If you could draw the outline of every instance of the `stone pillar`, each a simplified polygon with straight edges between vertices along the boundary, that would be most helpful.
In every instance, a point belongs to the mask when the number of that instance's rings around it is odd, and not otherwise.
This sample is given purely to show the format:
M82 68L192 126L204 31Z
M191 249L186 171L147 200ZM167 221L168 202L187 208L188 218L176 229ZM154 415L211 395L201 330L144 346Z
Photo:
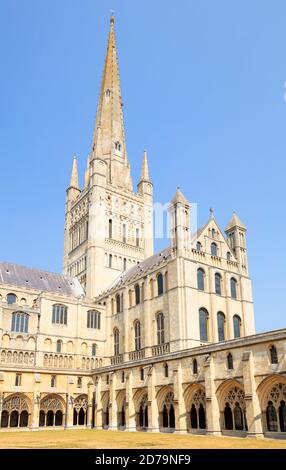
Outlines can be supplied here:
M96 383L96 395L95 399L96 405L95 403L94 418L95 428L98 429L102 429L103 421L103 413L101 396L102 380L102 376L98 376Z
M30 421L30 428L33 430L37 430L39 427L39 422L40 402L41 396L40 392L40 388L41 378L40 374L34 374L34 383L32 401L32 407Z
M159 415L156 397L155 382L155 371L154 366L151 366L147 374L148 376L148 431L155 432L159 432Z
M69 429L73 427L73 421L74 401L73 393L74 385L74 377L68 376L67 379L67 387L66 408L66 412L65 429Z
M93 417L93 401L94 389L94 385L92 381L91 380L88 384L88 398L87 417L87 428L91 428L92 427Z
M112 430L117 430L118 428L118 414L116 396L116 374L114 371L110 377L110 400L109 427Z
M248 430L247 437L263 437L262 416L258 397L256 391L256 385L254 375L254 361L252 351L245 351L242 356L243 372L243 379L245 395L246 409L246 416L247 420Z
M182 379L182 368L179 362L173 371L174 377L174 393L175 415L175 433L187 433L186 416L186 412L184 400L183 396Z
M126 376L126 403L127 407L126 412L126 429L129 431L136 431L136 416L133 398L133 373L131 369L130 371Z
M214 366L213 359L210 355L207 356L204 364L205 374L205 380L206 402L206 412L207 430L207 434L217 435L221 435L220 420L220 416L219 407L216 395L216 388L214 380Z

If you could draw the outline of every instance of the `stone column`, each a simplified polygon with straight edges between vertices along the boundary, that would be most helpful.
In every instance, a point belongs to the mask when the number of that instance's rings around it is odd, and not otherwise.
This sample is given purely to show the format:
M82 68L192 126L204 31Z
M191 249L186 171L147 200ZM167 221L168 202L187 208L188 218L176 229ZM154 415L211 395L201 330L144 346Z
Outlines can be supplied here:
M175 415L175 433L187 433L186 416L186 412L184 400L183 396L182 379L182 368L179 362L173 371L174 377L174 393Z
M127 407L126 414L126 429L129 431L136 431L136 416L133 398L133 373L131 369L130 371L126 376L126 403Z
M118 418L117 413L118 415L116 396L116 374L114 371L110 377L110 407L109 420L110 420L109 424L109 428L112 430L117 430L118 428Z
M93 417L93 403L94 385L92 379L88 384L88 398L87 417L87 428L91 428L92 427Z
M103 413L101 396L102 380L102 376L98 376L96 383L96 391L94 416L95 429L102 429L103 421Z
M30 421L30 426L32 430L37 430L39 427L39 422L40 402L41 397L40 392L40 388L41 378L40 374L34 374L34 383L32 401L32 407Z
M67 399L66 408L66 414L65 429L69 429L73 427L73 416L74 406L73 408L74 402L73 392L74 386L74 378L68 375L67 380L67 394L66 401Z
M156 397L155 382L155 371L154 366L151 366L147 374L148 376L148 431L155 432L159 432L159 415Z
M263 437L262 416L258 397L256 391L256 385L254 375L254 360L253 356L252 351L245 351L242 356L243 372L243 379L245 395L246 409L246 414L248 429L247 437Z
M207 434L217 435L221 435L220 420L220 416L219 407L216 395L216 388L214 380L214 364L213 359L210 355L207 356L204 364L205 376L206 405Z

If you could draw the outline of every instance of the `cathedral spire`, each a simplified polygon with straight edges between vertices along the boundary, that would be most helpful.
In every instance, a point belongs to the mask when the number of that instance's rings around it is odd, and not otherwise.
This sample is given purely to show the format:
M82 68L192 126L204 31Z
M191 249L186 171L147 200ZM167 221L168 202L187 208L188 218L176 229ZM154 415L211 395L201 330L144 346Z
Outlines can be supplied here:
M78 175L77 160L75 155L73 158L73 160L72 169L70 182L69 187L69 188L73 188L79 190Z
M149 171L148 163L147 152L145 149L144 152L142 166L140 181L150 182Z
M126 149L124 124L123 120L122 103L117 53L114 28L114 16L111 14L107 49L98 104L92 148L92 159L100 159L104 160L108 163L109 169L108 174L110 183L132 189L129 166Z

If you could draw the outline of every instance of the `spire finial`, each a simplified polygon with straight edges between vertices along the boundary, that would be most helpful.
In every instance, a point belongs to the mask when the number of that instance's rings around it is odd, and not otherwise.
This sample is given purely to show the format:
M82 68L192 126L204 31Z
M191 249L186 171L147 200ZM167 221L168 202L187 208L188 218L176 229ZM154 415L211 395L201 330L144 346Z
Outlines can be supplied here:
M74 188L79 190L78 176L77 161L77 157L74 155L73 157L72 170L70 182L69 186L70 188Z
M214 217L214 210L211 206L209 210L210 212L210 218L213 219Z
M141 176L140 181L150 181L149 172L148 164L147 151L148 150L144 149L143 159L142 166Z
M114 10L110 9L110 24L114 24Z

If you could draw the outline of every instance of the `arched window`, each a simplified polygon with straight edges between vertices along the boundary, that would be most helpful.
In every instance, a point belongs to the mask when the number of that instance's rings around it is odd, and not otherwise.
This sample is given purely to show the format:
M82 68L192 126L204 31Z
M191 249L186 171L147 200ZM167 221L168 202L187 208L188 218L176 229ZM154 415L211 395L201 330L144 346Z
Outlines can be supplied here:
M166 362L164 365L164 376L167 378L169 376L169 372L168 365Z
M25 313L21 312L13 312L12 314L12 318L11 331L16 332L28 333L28 331L29 315Z
M193 374L197 374L198 372L198 365L196 357L195 359L194 357L192 365L193 367L192 366L193 370Z
M141 368L140 371L140 380L143 381L144 379L144 368Z
M112 238L112 234L113 236L112 231L112 219L109 219L109 238Z
M126 243L126 224L123 224L122 229L122 235L123 243Z
M164 320L164 316L162 312L160 312L157 316L157 343L158 345L163 344L165 343L165 339Z
M92 356L96 356L97 350L97 346L94 342L92 345Z
M217 244L213 242L212 244L211 242L211 255L217 257L218 255L218 249Z
M217 295L221 295L222 293L222 278L220 273L215 273L215 292Z
M163 293L164 288L163 283L163 276L160 272L157 276L157 282L158 296L162 295Z
M233 430L233 422L232 411L229 404L230 403L226 403L224 410L224 414L225 428L227 430Z
M227 358L227 368L230 370L234 369L233 368L233 357L231 353L228 353Z
M234 338L240 338L241 336L241 320L239 316L238 315L234 315L233 320L233 326L234 334Z
M140 302L140 287L137 283L135 286L135 302L137 306Z
M62 351L62 342L61 340L57 340L56 345L56 351L57 353L61 353Z
M119 331L116 327L116 329L114 329L114 356L118 356L119 354Z
M212 238L215 238L215 234L216 232L214 228L211 230L211 234Z
M199 290L204 291L205 286L204 285L205 273L203 269L201 268L200 267L197 271L197 286Z
M87 313L87 328L100 329L101 325L101 313L95 310L89 310Z
M229 251L226 253L227 259L227 261L230 261L231 259L231 254Z
M64 305L59 304L55 304L54 306L53 304L52 317L52 323L57 324L67 325L67 307Z
M231 298L236 299L237 299L237 280L235 278L231 278L230 282Z
M278 364L278 359L277 350L275 346L273 344L270 348L270 352L271 364Z
M120 313L121 311L121 307L120 294L116 294L116 313Z
M125 257L123 260L123 270L126 271L127 267L127 260Z
M141 325L139 320L136 320L134 326L135 344L135 350L138 351L141 349Z
M283 399L280 403L279 410L278 408L279 420L280 428L281 432L286 432L286 405L284 400Z
M6 299L8 304L11 305L15 303L16 303L17 299L16 295L12 293L8 293L10 294L7 294Z
M200 336L200 340L203 341L208 341L208 311L203 308L202 307L199 311L199 320Z
M109 268L112 268L112 254L109 254Z
M202 244L199 242L197 242L196 246L196 250L197 252L201 252L202 248Z
M224 313L220 312L218 312L217 317L218 336L218 338L219 341L224 341L225 339L225 317Z

